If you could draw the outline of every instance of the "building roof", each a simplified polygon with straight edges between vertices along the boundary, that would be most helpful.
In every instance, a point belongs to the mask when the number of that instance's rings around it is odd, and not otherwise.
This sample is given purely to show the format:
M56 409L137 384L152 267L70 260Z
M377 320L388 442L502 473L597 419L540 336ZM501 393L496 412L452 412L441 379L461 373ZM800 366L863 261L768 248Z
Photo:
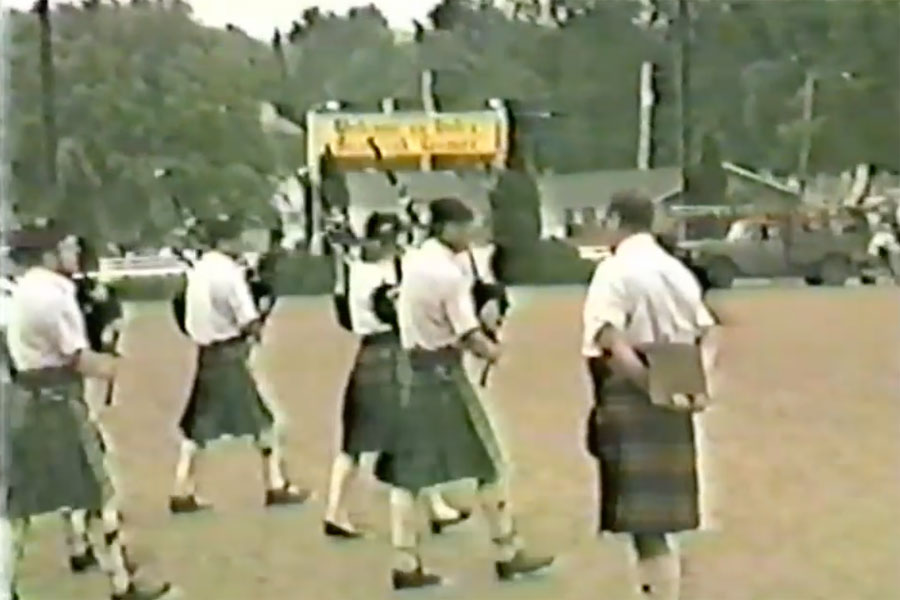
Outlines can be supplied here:
M474 174L461 176L453 172L423 172L397 173L398 179L406 188L413 199L428 201L447 196L456 196L480 211L489 207L489 198L493 185L493 180L487 176ZM373 172L346 173L346 182L351 204L378 210L395 209L398 205L397 191L392 187L384 174Z
M666 167L647 170L611 170L564 174L551 174L538 177L537 184L542 204L548 204L560 209L599 208L606 207L615 193L621 190L635 190L656 199L682 187L681 169L674 167Z

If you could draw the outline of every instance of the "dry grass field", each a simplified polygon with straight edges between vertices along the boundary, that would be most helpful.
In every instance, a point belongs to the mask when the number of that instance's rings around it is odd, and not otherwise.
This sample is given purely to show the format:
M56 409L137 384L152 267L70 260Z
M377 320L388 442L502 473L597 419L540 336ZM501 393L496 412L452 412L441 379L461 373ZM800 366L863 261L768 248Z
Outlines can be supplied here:
M897 476L900 438L900 297L895 288L808 289L783 286L725 291L712 299L728 321L725 350L725 389L719 405L703 417L708 478L714 490L713 527L683 540L687 561L685 600L883 600L900 597L900 480ZM284 300L269 328L257 362L267 392L275 396L288 419L288 450L294 479L317 490L317 498L305 507L268 512L263 509L258 459L248 446L234 442L211 454L203 469L202 488L217 510L203 516L172 519L165 508L176 451L176 425L190 382L193 354L162 305L135 305L124 343L129 362L120 383L118 402L104 417L115 442L125 508L137 540L137 553L151 571L165 573L193 600L374 600L396 596L388 587L389 559L386 492L368 479L362 480L354 501L356 519L372 528L373 540L338 544L321 536L324 489L335 441L338 401L355 344L334 322L327 298ZM522 530L533 545L559 554L559 565L543 578L500 585L492 576L490 544L478 518L425 544L425 558L430 565L453 579L453 585L442 590L402 594L453 600L628 600L627 555L620 540L595 536L595 473L582 444L583 420L589 405L586 380L578 353L582 289L518 290L515 309L506 335L507 355L495 374L491 390L516 467L513 492ZM50 518L37 525L24 565L23 600L85 600L108 597L102 576L68 576L58 520ZM466 486L452 491L460 504L471 502Z

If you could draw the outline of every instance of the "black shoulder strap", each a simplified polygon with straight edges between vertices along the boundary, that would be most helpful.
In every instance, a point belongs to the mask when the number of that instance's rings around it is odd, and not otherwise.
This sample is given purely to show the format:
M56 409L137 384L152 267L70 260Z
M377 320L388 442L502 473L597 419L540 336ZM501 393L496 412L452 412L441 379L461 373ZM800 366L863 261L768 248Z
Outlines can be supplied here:
M396 281L398 285L402 280L403 273L402 272L402 257L398 255L393 258L393 265Z
M342 260L342 267L344 281L343 288L340 293L336 292L333 296L333 300L336 317L339 325L346 330L352 332L352 318L350 312L349 300L350 284L350 265L348 260Z
M471 248L468 248L466 252L469 260L470 266L472 270L473 276L476 280L481 280L479 272L475 259L474 254Z

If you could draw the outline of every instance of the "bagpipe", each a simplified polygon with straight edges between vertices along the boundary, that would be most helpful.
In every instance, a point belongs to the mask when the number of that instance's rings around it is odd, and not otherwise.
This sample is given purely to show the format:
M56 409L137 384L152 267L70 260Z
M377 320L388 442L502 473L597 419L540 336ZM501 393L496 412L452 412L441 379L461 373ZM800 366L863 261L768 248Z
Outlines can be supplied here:
M337 321L343 329L353 332L349 293L350 270L354 251L361 252L363 240L357 237L345 221L334 219L326 229L326 238L334 250L335 264L335 287L333 293L333 305ZM395 331L399 330L396 307L392 294L402 279L402 257L396 254L392 259L395 283L383 283L373 290L370 297L371 310L380 321L388 325Z
M271 240L269 249L259 257L256 265L247 265L245 273L253 301L260 315L261 322L265 324L275 307L278 297L276 286L277 264L281 254L276 242ZM273 240L275 236L273 232Z
M511 306L505 285L499 281L491 282L483 278L475 260L474 254L470 248L466 252L474 280L471 289L475 310L481 324L482 332L494 343L500 343L500 329ZM487 323L482 313L491 302L496 303L497 311L497 320L493 323ZM486 387L492 364L488 363L484 368L478 382L481 387Z
M119 356L118 344L121 336L121 321L124 315L123 305L116 288L101 281L98 272L98 260L95 248L83 237L78 237L80 263L78 272L70 276L76 288L76 300L83 316L88 344L92 351ZM110 384L107 389L104 405L111 405L114 393L114 385Z

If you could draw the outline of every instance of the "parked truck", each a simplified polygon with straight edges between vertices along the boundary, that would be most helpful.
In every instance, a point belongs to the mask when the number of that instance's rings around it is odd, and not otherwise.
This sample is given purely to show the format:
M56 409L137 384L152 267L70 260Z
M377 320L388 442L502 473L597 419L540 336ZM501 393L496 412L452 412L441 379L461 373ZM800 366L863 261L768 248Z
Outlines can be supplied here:
M727 288L739 277L758 278L801 277L810 285L841 286L850 278L862 275L867 261L867 249L871 235L864 216L848 211L831 214L821 211L808 213L792 213L739 218L734 221L723 239L684 240L678 244L678 253L696 269L703 272L712 287Z

